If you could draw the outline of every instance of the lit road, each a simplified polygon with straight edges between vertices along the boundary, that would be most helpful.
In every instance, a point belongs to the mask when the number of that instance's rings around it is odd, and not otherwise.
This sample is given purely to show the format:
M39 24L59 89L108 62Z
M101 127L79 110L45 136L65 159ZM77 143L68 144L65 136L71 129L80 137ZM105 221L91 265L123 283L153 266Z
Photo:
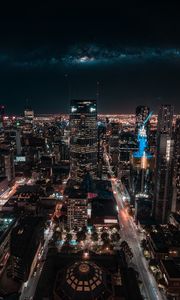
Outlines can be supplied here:
M13 187L7 189L2 195L1 193L0 200L0 210L2 210L2 208L5 204L16 192L19 185L16 183L12 186Z
M34 296L37 286L46 258L48 251L48 245L53 235L53 230L52 225L50 225L45 235L45 240L42 253L41 258L39 261L37 270L35 274L33 273L29 279L28 282L23 285L21 292L20 300L24 300L28 299L30 300L34 298Z
M109 172L111 176L111 180L113 192L118 206L119 214L119 222L121 226L121 236L122 240L126 240L133 252L133 257L132 261L136 266L141 280L143 285L142 293L145 299L152 300L164 300L167 298L160 293L157 283L153 276L149 270L148 265L145 259L140 246L140 238L137 231L137 228L131 216L127 213L126 209L123 204L124 190L122 186L122 182L118 183L114 177L109 161L109 156L105 153L104 158L107 164ZM120 184L120 189L116 186Z
M4 193L0 195L0 210L2 210L2 208L8 201L17 191L19 187L19 186L26 185L32 185L34 183L33 179L31 179L23 177L21 180L19 180L15 181L14 185L10 188L9 188L5 191L4 192Z

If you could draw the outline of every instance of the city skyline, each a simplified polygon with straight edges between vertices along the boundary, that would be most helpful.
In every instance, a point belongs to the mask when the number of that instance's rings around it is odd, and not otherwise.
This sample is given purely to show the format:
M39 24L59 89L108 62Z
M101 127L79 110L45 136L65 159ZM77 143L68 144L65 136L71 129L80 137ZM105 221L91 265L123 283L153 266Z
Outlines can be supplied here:
M180 23L178 2L166 1L147 2L127 1L114 3L73 2L41 0L35 4L31 1L4 3L0 5L0 213L0 299L28 300L61 299L74 300L180 300L180 87Z

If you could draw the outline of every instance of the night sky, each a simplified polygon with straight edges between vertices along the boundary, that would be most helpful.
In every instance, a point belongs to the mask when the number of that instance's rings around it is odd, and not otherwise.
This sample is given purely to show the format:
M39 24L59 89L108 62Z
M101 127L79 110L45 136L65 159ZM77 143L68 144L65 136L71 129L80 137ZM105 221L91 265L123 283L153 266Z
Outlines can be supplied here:
M7 113L22 114L27 98L36 113L55 113L68 112L70 98L96 98L97 90L97 82L99 82L99 94L98 111L102 113L125 113L134 112L136 106L140 104L147 104L156 112L160 104L170 103L175 105L175 112L180 113L180 23L178 1L154 1L150 1L139 4L128 1L122 1L126 3L118 6L108 6L86 2L86 7L75 1L64 6L62 1L46 1L33 5L31 1L25 1L21 4L7 2L0 9L0 103L5 104Z

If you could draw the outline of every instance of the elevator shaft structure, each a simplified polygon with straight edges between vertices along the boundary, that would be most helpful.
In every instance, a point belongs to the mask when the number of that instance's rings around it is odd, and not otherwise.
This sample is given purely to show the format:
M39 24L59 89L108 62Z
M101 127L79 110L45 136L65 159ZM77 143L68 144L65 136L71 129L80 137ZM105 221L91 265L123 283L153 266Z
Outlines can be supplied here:
M148 122L151 117L153 113L154 112L150 112L150 113L145 120L141 126L138 131L138 151L134 152L133 155L134 158L144 158L142 157L150 158L152 157L151 152L150 154L147 150L148 145L147 138L147 131L145 127L146 123Z

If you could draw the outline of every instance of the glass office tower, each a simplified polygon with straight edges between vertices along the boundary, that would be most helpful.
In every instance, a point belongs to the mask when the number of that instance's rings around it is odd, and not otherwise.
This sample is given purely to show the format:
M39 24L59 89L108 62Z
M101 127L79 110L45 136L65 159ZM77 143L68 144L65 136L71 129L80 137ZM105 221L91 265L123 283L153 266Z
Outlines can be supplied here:
M97 107L96 100L71 100L70 111L70 177L78 182L82 181L83 177L87 172L91 174L92 178L96 178L97 174L97 154L98 150L97 139Z

